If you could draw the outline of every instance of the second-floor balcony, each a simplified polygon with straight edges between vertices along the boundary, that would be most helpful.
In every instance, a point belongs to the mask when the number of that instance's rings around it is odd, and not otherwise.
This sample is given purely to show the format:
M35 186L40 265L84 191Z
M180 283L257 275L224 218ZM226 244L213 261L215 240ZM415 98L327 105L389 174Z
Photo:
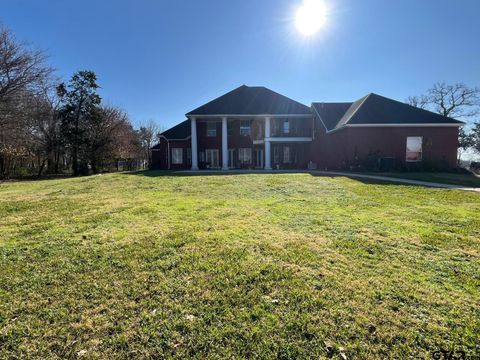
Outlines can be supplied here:
M311 138L313 132L311 119L307 118L281 118L279 119L271 119L270 138ZM262 120L255 120L252 124L251 134L254 141L261 141L265 139L265 122Z

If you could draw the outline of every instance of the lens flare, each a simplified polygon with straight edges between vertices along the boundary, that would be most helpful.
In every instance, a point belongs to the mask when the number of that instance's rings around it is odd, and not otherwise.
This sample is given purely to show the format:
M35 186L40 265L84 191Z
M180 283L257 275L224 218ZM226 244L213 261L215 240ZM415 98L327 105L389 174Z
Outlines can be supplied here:
M301 6L298 10L296 16L296 26L299 31L305 36L313 36L322 28L326 21L326 10L325 3L321 0L304 0Z

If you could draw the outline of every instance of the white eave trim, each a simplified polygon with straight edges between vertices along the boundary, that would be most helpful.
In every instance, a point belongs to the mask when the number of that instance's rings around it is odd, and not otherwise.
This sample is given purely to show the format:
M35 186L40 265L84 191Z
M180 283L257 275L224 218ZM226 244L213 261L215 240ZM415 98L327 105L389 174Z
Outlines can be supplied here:
M311 118L312 114L220 114L204 115L200 115L190 114L185 116L190 119L193 118L199 119L204 118L221 118L225 117L230 118L238 118L245 117L249 118L266 117L274 118L285 117L290 117Z
M414 123L412 124L405 123L401 124L346 124L345 127L458 127L464 125L461 123Z
M387 128L399 128L414 127L418 128L425 127L429 128L442 127L459 127L465 125L462 123L414 123L412 124L347 124L342 126L338 128L335 128L325 132L328 134L333 133L346 128L376 128L380 127Z
M192 137L190 136L188 137L187 137L183 139L168 139L168 141L183 141L188 140Z
M192 137L191 136L185 137L187 138L179 139L169 139L164 136L165 135L160 134L159 137L165 139L167 141L183 141L188 140Z
M271 137L269 138L265 138L265 141L276 142L310 142L312 141L312 137Z
M312 104L311 108L312 107L314 111L317 115L319 117L320 121L322 124L326 132L328 133L329 131L324 122L322 118L318 112L316 108L312 102Z

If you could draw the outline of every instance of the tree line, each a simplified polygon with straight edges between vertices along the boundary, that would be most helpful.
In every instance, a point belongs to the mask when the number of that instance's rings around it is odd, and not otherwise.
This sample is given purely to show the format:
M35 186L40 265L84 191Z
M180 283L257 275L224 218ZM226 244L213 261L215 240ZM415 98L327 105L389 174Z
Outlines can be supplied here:
M114 170L133 170L147 168L151 161L150 149L158 137L158 126L152 121L138 129L134 128L128 114L119 107L103 104L98 92L99 86L96 74L92 71L87 70L75 72L69 81L63 82L56 77L54 69L47 64L45 53L17 40L12 32L0 24L0 179L7 179L13 176L25 176L68 173L76 176Z

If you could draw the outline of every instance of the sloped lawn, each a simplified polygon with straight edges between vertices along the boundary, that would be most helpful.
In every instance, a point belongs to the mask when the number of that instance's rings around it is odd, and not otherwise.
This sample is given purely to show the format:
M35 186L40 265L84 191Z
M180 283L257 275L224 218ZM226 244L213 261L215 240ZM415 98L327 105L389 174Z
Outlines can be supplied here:
M468 187L476 187L480 188L480 177L473 175L475 174L453 173L447 173L425 172L404 172L396 173L388 172L386 173L370 173L373 175L385 176L389 177L422 181L439 183L463 186Z
M474 354L480 335L480 194L391 184L370 184L346 178L315 177L308 174L260 174L225 176L173 176L167 173L150 172L139 174L114 174L82 178L0 184L0 358L200 358L342 358L398 358L429 357L441 348Z

